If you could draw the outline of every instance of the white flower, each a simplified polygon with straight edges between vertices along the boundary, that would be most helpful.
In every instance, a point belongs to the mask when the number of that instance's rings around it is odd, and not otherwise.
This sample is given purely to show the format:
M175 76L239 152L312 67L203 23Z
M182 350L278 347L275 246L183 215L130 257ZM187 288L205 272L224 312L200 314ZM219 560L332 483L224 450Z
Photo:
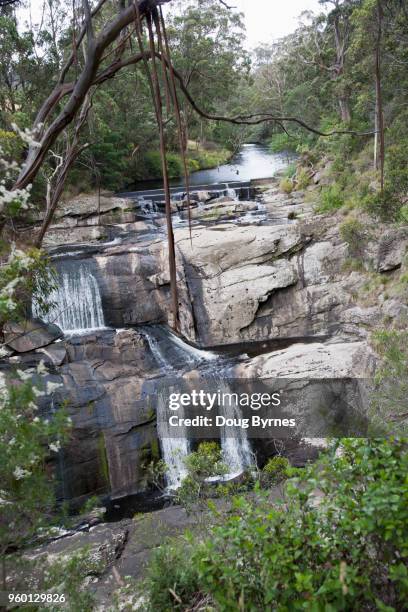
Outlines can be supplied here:
M38 410L38 406L33 402L31 402L33 401L29 402L28 407L29 408L32 410Z
M35 417L33 420L34 424L35 423L41 422L40 421L39 417Z
M1 295L4 296L12 297L14 293L15 288L18 284L20 280L21 279L17 277L13 279L8 283L8 284L3 287L1 291Z
M13 472L13 474L16 479L16 480L20 480L32 474L31 473L31 472L22 468L18 466L17 466Z
M34 394L37 398L45 395L45 392L41 391L36 387L34 386L32 389L32 390Z
M61 444L59 440L58 439L55 443L51 443L49 446L49 449L54 452L57 453L58 453L61 448Z
M55 382L48 381L46 387L46 392L47 394L51 394L56 390L61 387L62 387L62 384L58 383L53 383Z
M14 436L11 440L10 438L9 444L10 446L14 445L16 441L15 437Z

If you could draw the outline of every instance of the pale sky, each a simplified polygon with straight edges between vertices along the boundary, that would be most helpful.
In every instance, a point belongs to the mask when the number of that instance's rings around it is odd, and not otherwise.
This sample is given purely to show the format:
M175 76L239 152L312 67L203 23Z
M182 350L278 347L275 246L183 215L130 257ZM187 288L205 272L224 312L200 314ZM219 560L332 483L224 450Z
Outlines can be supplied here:
M238 10L244 13L248 39L247 45L250 49L262 43L268 43L294 31L296 29L299 15L304 11L311 10L316 12L322 9L317 0L226 0L226 3L234 7ZM30 2L32 15L34 22L40 21L41 16L42 0L31 0ZM28 18L28 12L27 8L20 8L19 13L26 21ZM172 4L170 2L168 9Z
M311 10L317 12L321 11L322 9L317 0L228 0L227 4L235 7L239 10L244 13L248 39L248 44L251 48L257 45L261 42L270 42L292 32L296 29L299 15L304 11Z

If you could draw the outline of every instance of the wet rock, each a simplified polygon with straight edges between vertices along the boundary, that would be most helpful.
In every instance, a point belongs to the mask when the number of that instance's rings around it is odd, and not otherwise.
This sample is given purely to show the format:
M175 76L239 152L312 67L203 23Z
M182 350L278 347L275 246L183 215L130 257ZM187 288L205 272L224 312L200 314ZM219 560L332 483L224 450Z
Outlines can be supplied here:
M65 245L86 242L97 242L108 239L108 235L105 228L92 226L83 226L79 227L57 228L52 227L48 230L44 238L43 245L46 247L51 247L59 245Z
M86 217L100 213L103 214L114 211L131 209L134 205L133 201L127 198L116 197L109 193L102 193L99 199L97 192L92 194L81 194L67 201L62 201L58 207L55 216L57 219L65 217Z
M161 240L146 240L146 242L141 241L138 246L126 244L107 248L94 257L97 267L96 276L100 290L106 325L118 328L128 325L157 322L158 323L171 323L171 305L170 282L167 243ZM176 255L181 326L181 331L185 336L194 338L194 324L183 264L178 249Z
M3 328L5 343L14 350L20 353L24 353L39 348L47 346L63 336L63 333L57 325L49 323L45 323L39 319L32 319L19 322L7 322Z
M235 212L245 212L258 210L259 206L256 202L252 202L240 201L235 206Z
M192 197L192 199L196 200L199 202L205 202L211 198L211 196L210 192L202 190L202 191L193 192Z

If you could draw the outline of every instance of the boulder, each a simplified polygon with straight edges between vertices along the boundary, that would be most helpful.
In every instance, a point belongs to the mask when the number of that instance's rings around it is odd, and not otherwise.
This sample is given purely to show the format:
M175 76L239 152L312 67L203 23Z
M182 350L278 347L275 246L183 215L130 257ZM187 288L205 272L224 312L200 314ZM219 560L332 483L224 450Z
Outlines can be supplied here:
M67 354L66 348L64 342L59 342L43 348L38 349L37 352L41 353L45 357L44 361L55 366L60 366L66 360Z
M6 344L17 352L23 353L47 346L63 336L63 332L57 325L50 323L46 323L38 319L33 319L17 322L7 322L4 326L3 331Z
M226 195L228 196L221 196L210 200L210 204L213 206L222 204L235 202L234 198L231 198L233 197Z
M293 344L289 348L255 357L237 366L234 370L234 374L239 378L257 378L261 379L276 378L301 379L327 379L356 378L365 378L372 374L375 366L375 355L367 346L366 342L344 342L331 344L315 343L306 344L300 343Z
M384 233L380 240L377 255L377 272L385 272L393 270L400 267L407 252L408 246L408 227L402 228Z
M81 194L67 201L61 201L55 214L56 219L64 217L86 217L100 213L102 214L109 213L113 211L117 211L133 209L134 203L131 199L113 196L113 194L107 193L101 194L100 199L96 192L91 194Z
M259 207L257 203L255 202L239 201L235 206L235 212L241 212L245 213L245 212L258 210Z

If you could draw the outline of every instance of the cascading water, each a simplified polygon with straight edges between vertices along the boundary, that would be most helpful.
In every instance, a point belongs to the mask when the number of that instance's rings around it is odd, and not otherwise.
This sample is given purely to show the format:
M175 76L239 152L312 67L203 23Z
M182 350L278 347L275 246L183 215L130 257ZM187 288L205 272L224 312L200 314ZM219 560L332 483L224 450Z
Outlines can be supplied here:
M167 468L166 472L167 484L170 489L175 489L179 487L183 479L187 474L187 472L184 461L191 450L189 441L186 434L182 437L173 437L171 432L169 423L166 417L166 399L159 393L157 408L157 417L160 422L160 442L163 458ZM180 410L180 416L183 416L183 410Z
M104 318L101 297L98 285L92 270L91 264L88 260L82 261L75 260L69 261L59 262L57 269L58 275L58 285L56 289L50 296L50 300L55 306L44 318L49 322L55 323L65 332L81 332L86 330L104 328ZM34 307L34 316L41 316Z
M142 213L148 217L152 217L155 216L158 212L157 206L155 202L151 200L147 200L143 197L141 197L139 201L140 209Z
M223 426L220 433L221 445L225 461L232 473L237 474L241 473L252 464L252 452L245 430L239 427L234 427L234 437L229 436L227 427ZM228 419L238 419L242 416L241 409L233 399L223 406L223 415ZM231 394L232 391L226 382L219 378L218 381L218 389L225 394Z
M225 196L232 198L233 200L237 199L237 194L235 189L229 187L229 185L227 182L226 186L225 193L224 191Z
M172 376L179 375L184 371L192 370L200 365L200 370L205 371L207 383L209 383L212 391L218 390L225 394L231 393L231 389L219 373L219 356L213 352L198 349L188 344L167 329L157 326L152 327L146 326L142 331L156 360L166 375ZM186 436L176 438L172 436L168 422L167 406L163 397L159 394L157 412L160 423L161 443L163 458L168 467L168 485L170 489L177 488L186 474L184 460L191 450L190 442ZM245 430L238 428L234 437L230 437L226 427L222 427L220 434L220 441L225 461L229 468L230 475L240 473L252 464L252 451ZM238 405L232 401L227 405L220 406L220 413L228 419L241 417L241 411ZM183 407L179 408L178 416L183 418Z

